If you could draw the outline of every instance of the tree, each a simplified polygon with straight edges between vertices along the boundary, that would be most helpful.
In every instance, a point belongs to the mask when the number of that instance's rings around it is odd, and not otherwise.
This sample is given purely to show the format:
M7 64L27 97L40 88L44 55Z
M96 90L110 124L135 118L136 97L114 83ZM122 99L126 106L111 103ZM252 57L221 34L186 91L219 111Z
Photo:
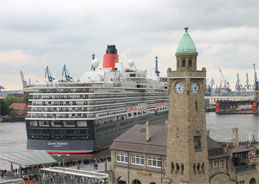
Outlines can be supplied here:
M4 116L9 114L11 110L10 108L9 110L9 106L13 103L24 103L28 104L28 100L29 98L28 96L23 98L19 98L14 96L8 96L3 99L0 99L0 108L1 116ZM15 114L11 113L10 116L11 114L11 116Z

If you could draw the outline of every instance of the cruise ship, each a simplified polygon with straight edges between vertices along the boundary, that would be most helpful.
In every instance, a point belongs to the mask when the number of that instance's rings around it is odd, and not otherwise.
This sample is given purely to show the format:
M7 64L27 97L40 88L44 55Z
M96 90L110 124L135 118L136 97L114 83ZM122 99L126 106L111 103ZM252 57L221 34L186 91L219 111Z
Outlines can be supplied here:
M27 90L30 96L29 103L30 109L26 117L27 145L27 150L45 150L50 153L88 153L103 149L111 145L112 141L129 128L136 124L143 124L148 120L154 125L164 123L168 118L168 106L169 102L166 78L159 77L159 72L156 71L149 73L145 70L137 70L133 61L129 61L127 68L120 62L115 45L108 45L103 61L102 65L95 59L93 59L91 71L84 73L78 81L67 80L47 82L42 84L31 85Z

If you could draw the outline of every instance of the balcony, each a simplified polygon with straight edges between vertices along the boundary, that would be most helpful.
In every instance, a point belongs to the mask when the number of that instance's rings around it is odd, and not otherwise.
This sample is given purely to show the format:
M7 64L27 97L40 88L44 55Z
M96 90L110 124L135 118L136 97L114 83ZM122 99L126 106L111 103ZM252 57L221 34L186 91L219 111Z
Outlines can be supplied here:
M245 172L255 171L256 169L256 164L247 164L249 165L237 166L236 167L236 173L240 173Z

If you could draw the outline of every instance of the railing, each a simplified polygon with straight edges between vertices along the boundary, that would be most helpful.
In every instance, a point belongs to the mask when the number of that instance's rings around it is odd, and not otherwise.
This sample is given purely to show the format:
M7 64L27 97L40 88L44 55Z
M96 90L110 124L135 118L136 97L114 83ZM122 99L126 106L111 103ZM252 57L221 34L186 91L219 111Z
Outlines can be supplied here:
M238 173L248 171L257 169L256 168L256 164L250 164L242 166L237 166L236 169L237 174Z

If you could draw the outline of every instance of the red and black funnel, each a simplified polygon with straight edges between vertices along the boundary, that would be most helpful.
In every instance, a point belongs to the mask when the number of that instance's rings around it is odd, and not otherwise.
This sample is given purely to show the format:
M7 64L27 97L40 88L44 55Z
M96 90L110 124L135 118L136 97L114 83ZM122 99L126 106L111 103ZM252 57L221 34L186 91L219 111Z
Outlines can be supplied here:
M106 50L106 54L104 55L103 64L103 68L112 68L112 70L115 70L115 63L118 63L119 56L117 54L117 50L115 45L108 45Z

